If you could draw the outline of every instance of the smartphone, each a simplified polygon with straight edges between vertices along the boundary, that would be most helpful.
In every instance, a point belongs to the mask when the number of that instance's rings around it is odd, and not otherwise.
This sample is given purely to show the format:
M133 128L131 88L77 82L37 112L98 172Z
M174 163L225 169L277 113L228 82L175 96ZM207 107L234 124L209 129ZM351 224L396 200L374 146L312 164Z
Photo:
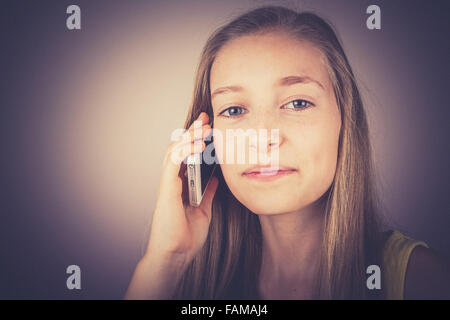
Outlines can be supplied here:
M189 201L191 206L198 207L201 203L205 191L214 173L217 164L215 156L214 146L212 140L207 138L205 141L205 148L203 152L188 156L186 164L187 164L188 189L189 191ZM206 158L204 154L206 151L208 158Z

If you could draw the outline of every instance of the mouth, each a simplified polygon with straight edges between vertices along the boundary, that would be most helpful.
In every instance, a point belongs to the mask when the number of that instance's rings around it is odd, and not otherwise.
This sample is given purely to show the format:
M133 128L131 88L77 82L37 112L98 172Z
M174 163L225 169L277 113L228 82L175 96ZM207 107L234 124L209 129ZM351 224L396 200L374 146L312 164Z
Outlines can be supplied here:
M242 176L251 179L255 179L261 181L270 181L286 176L296 173L298 170L290 167L280 166L276 167L266 166L256 166L249 169L242 173Z

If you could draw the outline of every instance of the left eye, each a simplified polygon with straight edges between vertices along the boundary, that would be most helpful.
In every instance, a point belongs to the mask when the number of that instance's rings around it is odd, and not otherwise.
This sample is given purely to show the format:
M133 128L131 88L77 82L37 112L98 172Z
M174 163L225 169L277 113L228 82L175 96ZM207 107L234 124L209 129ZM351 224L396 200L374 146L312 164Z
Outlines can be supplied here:
M313 106L315 105L310 102L306 100L299 99L291 101L288 103L283 105L282 108L286 109L290 109L299 110L305 109L311 106Z

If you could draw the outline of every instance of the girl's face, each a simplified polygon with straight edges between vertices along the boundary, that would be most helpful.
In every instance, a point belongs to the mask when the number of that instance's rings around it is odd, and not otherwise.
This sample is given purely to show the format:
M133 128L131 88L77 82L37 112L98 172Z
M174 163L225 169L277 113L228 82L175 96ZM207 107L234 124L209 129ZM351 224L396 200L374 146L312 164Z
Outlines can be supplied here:
M239 201L253 212L259 214L275 214L293 212L306 207L321 197L330 186L334 178L336 168L341 121L340 114L326 68L322 61L322 53L308 42L302 42L283 32L273 32L268 34L244 36L229 42L221 48L212 66L210 78L211 97L214 115L214 130L218 130L222 133L223 139L214 138L216 151L226 183L233 194ZM266 129L268 138L256 142L245 137L245 150L247 155L262 142L266 143L267 156L277 153L279 171L270 176L257 174L259 168L253 168L262 162L251 163L247 156L244 164L236 161L239 148L234 140L234 162L227 163L227 141L225 137L227 129L247 131ZM272 129L278 129L278 139L269 140ZM258 152L265 149L259 147Z

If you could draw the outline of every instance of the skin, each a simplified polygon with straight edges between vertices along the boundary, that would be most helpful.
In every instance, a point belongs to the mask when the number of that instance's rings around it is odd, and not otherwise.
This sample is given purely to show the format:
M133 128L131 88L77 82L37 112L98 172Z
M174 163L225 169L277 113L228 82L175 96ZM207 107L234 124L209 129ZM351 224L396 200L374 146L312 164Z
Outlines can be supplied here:
M279 140L275 145L266 140L268 153L278 149L279 164L293 168L295 172L272 181L257 181L242 175L252 164L222 163L221 167L226 183L236 198L260 218L263 236L263 259L260 283L261 297L268 299L295 299L311 297L321 237L324 211L318 200L329 188L334 178L336 167L339 135L341 124L340 114L326 69L322 62L320 51L307 42L301 42L283 32L241 37L226 44L220 51L212 67L210 80L214 118L214 129L224 132L228 129L279 129ZM215 139L216 153L221 162L225 162L228 142ZM318 82L299 82L280 85L280 79L290 76L307 76ZM303 108L294 109L293 100L304 100L310 102ZM222 87L240 87L240 90L221 90ZM250 143L247 139L244 149L250 152ZM239 109L226 110L234 106Z

